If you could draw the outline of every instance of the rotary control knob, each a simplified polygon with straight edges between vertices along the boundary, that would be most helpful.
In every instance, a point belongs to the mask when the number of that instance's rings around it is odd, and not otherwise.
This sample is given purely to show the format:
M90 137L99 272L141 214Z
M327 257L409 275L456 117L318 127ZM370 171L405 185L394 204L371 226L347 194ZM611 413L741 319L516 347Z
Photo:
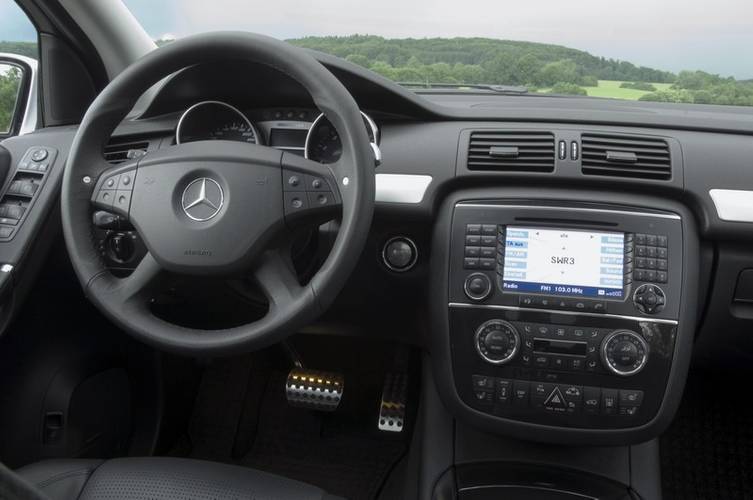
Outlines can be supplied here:
M490 363L499 365L504 364L514 359L520 347L520 338L519 334L513 325L503 320L493 319L486 322L479 326L475 333L474 341L476 349L480 356L486 361Z
M489 297L492 292L493 287L490 279L486 274L480 273L473 273L466 278L464 285L464 290L467 297L474 301L482 301Z
M651 284L645 284L638 287L635 291L633 297L634 304L639 311L648 314L655 314L660 312L663 310L666 303L666 297L664 292L659 286Z
M622 376L627 376L634 375L641 371L647 362L649 353L649 347L645 340L638 333L628 330L617 330L606 336L602 343L601 355L604 365L613 373Z

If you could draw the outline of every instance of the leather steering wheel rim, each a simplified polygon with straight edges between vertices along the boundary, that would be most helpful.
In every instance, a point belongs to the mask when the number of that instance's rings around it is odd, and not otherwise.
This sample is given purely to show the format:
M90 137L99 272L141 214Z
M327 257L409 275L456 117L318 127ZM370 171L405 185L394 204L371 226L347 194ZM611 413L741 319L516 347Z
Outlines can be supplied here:
M364 247L370 227L374 203L374 158L357 104L341 82L305 51L269 37L241 32L206 33L181 39L144 56L116 77L91 104L75 136L65 170L61 196L63 232L72 264L88 298L111 320L141 340L165 350L192 355L223 355L253 350L275 343L307 324L331 304L351 274ZM103 150L111 135L143 93L160 80L184 68L221 59L267 64L294 79L308 91L317 107L330 119L340 136L344 150L338 163L326 166L266 147L213 141L211 151L204 142L162 148L128 165L115 168L104 161ZM261 320L220 331L193 329L169 323L153 315L148 304L148 293L165 269L175 272L222 276L241 271L252 272L269 300L269 311ZM289 230L293 214L288 214L289 197L308 194L287 192L290 173L305 179L321 175L330 191L328 195L342 211L340 229L328 257L307 285L299 285L288 263L277 250L267 248L274 240L274 232ZM128 278L116 278L107 270L94 242L91 217L110 178L119 179L126 170L133 181L125 213L142 234L149 252ZM206 178L224 190L224 203L214 219L202 222L189 219L184 201L189 183ZM192 253L183 247L198 242L215 249ZM243 226L235 228L245 213L254 234L246 237ZM217 242L235 231L239 236L224 243ZM160 236L160 229L186 243Z

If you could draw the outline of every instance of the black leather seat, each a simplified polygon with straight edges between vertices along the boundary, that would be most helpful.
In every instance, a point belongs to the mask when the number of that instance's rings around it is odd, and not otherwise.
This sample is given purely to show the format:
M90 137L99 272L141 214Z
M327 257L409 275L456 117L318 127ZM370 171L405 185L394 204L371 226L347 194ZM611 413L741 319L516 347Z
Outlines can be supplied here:
M124 458L103 461L82 459L50 460L29 465L18 470L18 474L51 500L231 500L291 500L338 500L319 488L304 483L248 468L211 462L177 458Z

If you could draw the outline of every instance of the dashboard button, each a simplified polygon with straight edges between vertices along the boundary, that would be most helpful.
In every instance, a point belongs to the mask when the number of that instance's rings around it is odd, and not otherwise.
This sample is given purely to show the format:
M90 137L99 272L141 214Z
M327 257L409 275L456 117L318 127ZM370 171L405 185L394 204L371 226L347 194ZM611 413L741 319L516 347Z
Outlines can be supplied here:
M535 355L534 359L534 363L536 367L541 368L545 368L549 366L549 357L544 355Z
M466 234L469 235L477 235L481 234L481 225L479 224L467 224L466 227Z
M481 234L495 236L496 238L497 232L497 226L493 224L483 224L481 227Z
M601 388L597 387L583 387L583 407L584 413L594 415L600 413L601 401Z
M496 390L495 394L497 402L506 405L511 401L513 388L512 385L512 381L503 379L496 379Z
M481 236L475 235L467 235L465 239L465 242L466 246L480 246L481 244Z
M493 391L495 386L495 378L491 377L479 375L472 375L473 389L477 389L488 390Z
M619 402L621 407L626 406L639 406L642 404L644 392L640 390L619 390Z
M492 406L494 402L494 392L480 389L474 389L474 395L476 400L478 404L485 406Z
M515 380L513 383L513 397L514 405L521 407L527 407L529 403L530 389L530 382L526 381L519 380Z
M465 249L465 256L468 257L479 257L480 255L480 247L476 246L466 246Z
M602 389L601 394L602 399L601 412L602 415L616 415L618 408L618 391L615 389Z
M602 301L596 301L589 303L589 309L591 312L600 313L605 313L607 310L607 306L606 302Z
M533 297L527 296L520 296L519 299L519 305L524 306L528 306L528 307L536 305L535 304L535 300Z
M491 236L483 235L481 237L481 245L483 246L492 247L496 247L497 239L495 236Z
M480 264L478 258L471 258L467 257L465 258L464 259L464 269L479 269Z
M492 247L480 247L480 256L483 258L487 258L494 259L496 256L496 248Z
M568 369L569 369L573 371L581 371L584 369L585 363L585 358L572 358L569 360Z
M550 361L550 367L553 369L560 370L564 370L567 368L567 364L565 358L560 356L552 356L551 360Z
M479 261L479 268L483 270L494 270L496 266L496 260L492 258L480 258Z

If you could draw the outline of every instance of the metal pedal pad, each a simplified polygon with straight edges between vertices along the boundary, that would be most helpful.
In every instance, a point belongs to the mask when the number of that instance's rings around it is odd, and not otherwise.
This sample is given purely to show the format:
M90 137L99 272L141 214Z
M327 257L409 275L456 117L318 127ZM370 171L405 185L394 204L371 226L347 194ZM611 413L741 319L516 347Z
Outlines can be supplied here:
M294 368L288 375L286 382L286 395L288 404L292 406L323 411L335 411L338 407L342 398L344 385L344 378L340 374L300 368Z
M381 400L378 421L378 428L381 431L394 432L400 432L404 429L408 381L407 373L390 372L386 374Z

